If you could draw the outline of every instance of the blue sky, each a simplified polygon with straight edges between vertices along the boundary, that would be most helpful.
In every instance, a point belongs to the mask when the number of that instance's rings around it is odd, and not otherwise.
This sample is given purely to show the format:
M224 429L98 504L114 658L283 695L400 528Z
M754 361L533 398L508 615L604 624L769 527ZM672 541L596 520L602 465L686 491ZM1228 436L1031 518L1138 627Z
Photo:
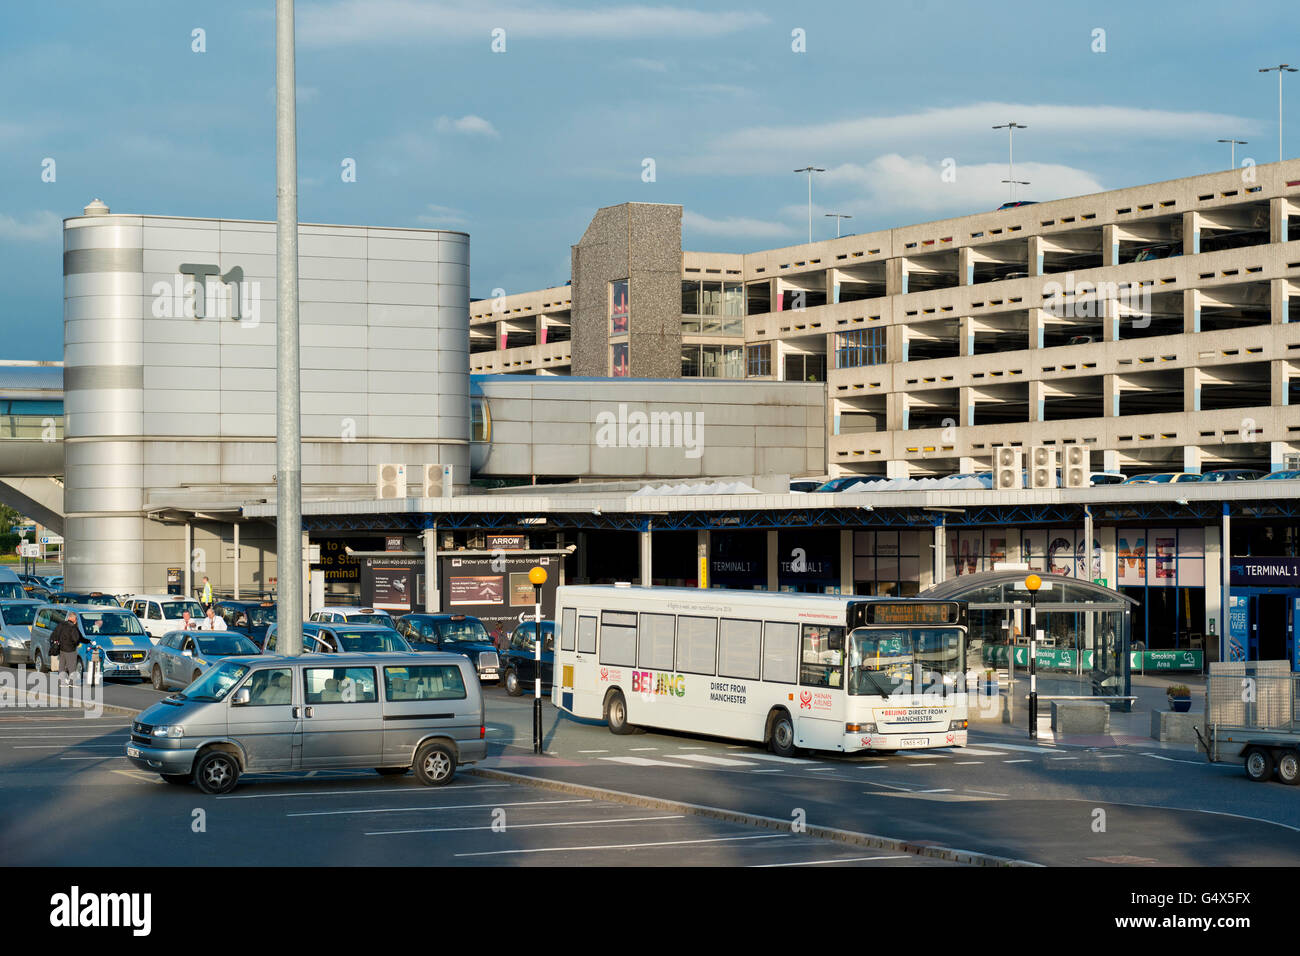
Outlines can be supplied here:
M1237 155L1267 162L1277 158L1276 77L1257 68L1300 59L1291 3L1261 0L1244 9L1213 2L959 2L955 0L789 3L522 0L451 3L417 0L298 0L300 218L305 221L453 228L471 233L473 296L559 284L568 278L569 249L598 207L630 200L683 204L685 249L744 252L806 240L806 183L791 170L810 163L829 169L814 184L815 235L835 235L827 210L852 214L846 233L902 225L988 208L1006 198L1006 136L988 127L1011 120L1029 125L1016 140L1017 178L1033 182L1022 198L1044 200L1227 168L1226 136L1250 141ZM274 0L7 3L0 17L0 262L2 357L56 359L62 356L61 221L98 195L117 212L269 219L274 217ZM1300 150L1300 76L1286 77L1286 155ZM357 163L357 182L343 183L340 164L348 157ZM191 51L195 28L205 30L206 53ZM942 162L956 161L956 182L941 181ZM493 29L505 30L505 53L492 52ZM55 159L55 182L40 178L45 158ZM641 181L645 158L655 160L655 182ZM806 52L793 51L795 29L804 31ZM1093 51L1097 29L1104 30L1105 53Z

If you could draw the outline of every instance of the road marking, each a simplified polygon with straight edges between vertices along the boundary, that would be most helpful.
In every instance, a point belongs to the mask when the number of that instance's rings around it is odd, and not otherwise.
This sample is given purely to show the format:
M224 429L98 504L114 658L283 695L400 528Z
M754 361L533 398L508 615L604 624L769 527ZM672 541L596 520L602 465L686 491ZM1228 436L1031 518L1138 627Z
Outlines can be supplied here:
M987 750L968 747L960 747L950 753L954 756L968 755L979 756L1004 756L1005 752L998 750Z
M760 769L758 770L754 770L749 772L758 773L783 773L786 771L779 769Z
M574 799L508 802L468 805L457 805L399 808L375 808L328 811L311 811L289 812L284 815L288 817L306 817L336 815L351 815L399 812L397 813L430 811L437 812L452 810L490 808L513 806L530 806L579 803L593 803L591 799Z
M1171 758L1152 753L1143 753L1142 755L1170 762L1174 762L1186 764L1190 764L1199 766L1204 765L1208 765L1208 761L1195 761L1183 760L1175 758Z
M996 792L985 791L968 788L966 792L978 794L1004 797L1009 796L1009 794Z
M705 754L665 754L665 758L694 761L719 766L732 766L751 767L756 765L749 761L721 757Z
M983 763L983 761L975 760L977 761L959 761L954 764L958 766L969 765L979 765Z
M584 754L599 754L608 753L608 750L581 750L577 753Z
M1004 760L1003 763L1008 764L1017 764L1022 763L1031 762L1027 757L1022 759L1016 759Z
M760 753L750 753L745 756L751 759L763 760L773 762L792 764L812 764L818 761L805 759L779 756L774 754Z
M791 834L764 834L704 839L627 844L517 849L454 854L458 857L468 857L555 852L574 852L615 849L624 849L727 842L743 840L784 839L789 838Z
M908 854L893 856L881 856L846 858L827 860L805 861L785 863L757 864L750 865L754 868L764 868L798 866L825 865L829 864L855 862L892 860L909 858Z
M952 792L952 788L942 788L940 789L936 789L912 791L919 794L944 793Z
M903 753L899 755L909 759L928 759L936 757L946 758L952 755L935 751L931 751L924 753Z
M867 764L859 765L859 769L865 769L870 770L887 768L890 765L886 763L877 763L875 764Z
M909 766L918 767L926 767L935 766L938 764L930 763L916 763Z
M685 814L645 817L602 819L509 825L506 831L529 828L546 828L584 825L684 819ZM366 832L366 836L423 833L458 832L494 830L493 824L484 826L444 828L410 829Z
M655 751L659 749L658 747L638 747L634 748L629 748L630 751Z
M342 791L320 791L302 790L290 792L239 794L220 795L217 800L272 798L277 797L315 797L327 795L347 795L391 793L403 793L413 795L429 796L426 789L400 788L369 789ZM510 789L510 784L481 784L479 785L457 785L444 787L441 792L484 789ZM286 778L273 778L265 775L261 778L267 781Z
M650 766L673 767L681 769L698 769L689 764L676 763L648 758L627 756L616 756L612 757L603 757L598 759L635 766Z
M687 750L702 750L709 749L701 746L690 746L688 747L683 747L680 749Z
M1077 760L1080 758L1073 756L1063 756L1061 757L1048 757L1049 761L1068 761Z
M1128 756L1127 754L1100 754L1096 755L1098 759L1105 759L1120 758Z
M127 759L124 755L120 756L112 756L107 755L103 756L85 756L61 757L60 760L99 760L122 759Z
M993 745L1003 750L1033 753L1042 753L1044 752L1057 753L1061 752L1060 748L1039 746L1008 744L1000 743Z

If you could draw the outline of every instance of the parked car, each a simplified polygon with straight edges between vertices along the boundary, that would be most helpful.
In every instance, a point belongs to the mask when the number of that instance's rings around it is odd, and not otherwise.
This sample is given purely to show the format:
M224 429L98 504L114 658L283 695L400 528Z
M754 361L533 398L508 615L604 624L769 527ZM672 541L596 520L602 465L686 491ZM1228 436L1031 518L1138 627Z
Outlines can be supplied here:
M480 620L472 616L456 614L436 614L414 613L398 618L397 628L417 651L446 651L462 654L475 662L479 680L497 682L500 678L500 657L495 644Z
M1201 481L1201 475L1196 473L1174 472L1167 472L1163 473L1152 473L1130 476L1121 483L1128 484L1174 483L1195 482Z
M24 583L23 586L24 591L29 599L39 601L42 603L49 603L53 593L47 588L42 585L36 584Z
M31 626L37 611L45 602L33 600L11 600L0 601L0 646L2 653L1 661L6 665L26 665L30 663Z
M305 653L410 653L413 649L393 627L373 624L340 624L317 622L303 622L303 648ZM277 624L271 624L268 629L262 649L264 653L275 653L277 646Z
M228 629L234 629L246 635L255 644L260 646L270 625L275 622L277 610L274 602L266 601L232 600L217 601L214 606L216 615L221 616Z
M52 590L61 590L63 587L64 579L64 575L53 575L44 577L41 583Z
M16 572L9 568L0 567L0 600L24 600L29 598L24 586Z
M1097 336L1089 335L1076 335L1067 340L1067 345L1071 345L1090 344L1095 343L1099 340Z
M1123 473L1117 472L1092 472L1090 476L1090 485L1095 486L1101 485L1118 484L1126 481L1126 477Z
M179 595L153 594L136 594L127 596L123 605L137 616L155 645L166 634L183 626L183 612L189 610L192 621L196 622L205 617L203 606L196 600Z
M377 624L392 627L392 616L386 611L381 609L344 606L328 606L320 609L312 614L310 620L316 622L358 624L356 623Z
M1300 478L1300 470L1284 470L1267 473L1262 480L1290 480Z
M75 592L63 591L51 592L47 603L56 604L74 604L91 606L120 607L118 600L111 594L100 591L79 591Z
M486 758L486 728L481 691L469 664L461 656L446 654L395 655L339 654L327 659L318 656L231 658L218 662L184 690L147 708L133 722L124 755L135 765L173 784L193 783L206 794L230 792L243 774L270 771L373 768L382 775L413 773L425 785L445 785L453 779L457 766Z
M501 656L501 682L510 696L521 696L524 692L532 693L537 674L536 643L537 624L533 621L526 621L517 625L509 638L506 649ZM543 638L541 653L541 680L543 689L550 688L553 679L554 639L554 621L544 619L541 623Z
M1203 474L1201 480L1207 482L1239 481L1258 480L1264 478L1266 473L1258 470L1242 469L1230 469L1207 472Z
M78 673L83 675L92 647L97 648L103 677L144 679L149 674L146 661L152 645L138 618L126 609L94 605L46 604L37 610L31 629L31 662L38 671L49 671L52 658L48 640L56 627L64 621L69 613L76 613L78 630L91 641L90 645L82 644L78 652Z
M260 649L246 636L237 631L174 631L167 634L151 647L147 661L149 673L155 690L163 690L173 686L185 687L199 679L203 671L212 664L227 657L243 657L257 655Z
M1013 208L1030 205L1037 204L1037 201L1011 201L1003 203L998 207L998 211Z
M819 493L835 493L847 490L854 485L861 483L871 483L889 480L886 476L876 475L852 475L850 476L843 476L829 480L815 490Z
M814 492L825 482L815 479L797 479L789 481L789 491L792 493L807 493Z

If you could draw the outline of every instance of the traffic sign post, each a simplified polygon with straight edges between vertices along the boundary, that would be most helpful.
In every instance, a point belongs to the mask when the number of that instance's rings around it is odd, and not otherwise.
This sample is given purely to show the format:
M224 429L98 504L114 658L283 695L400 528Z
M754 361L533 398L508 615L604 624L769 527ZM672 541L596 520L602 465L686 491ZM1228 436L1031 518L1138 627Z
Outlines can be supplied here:
M538 565L529 570L529 579L534 588L535 602L534 618L535 622L535 685L533 733L534 739L534 752L538 754L542 753L542 716L541 693L541 651L543 639L541 617L541 600L542 588L547 579L547 571Z
M1036 680L1037 637L1036 616L1036 599L1037 593L1043 582L1037 574L1030 574L1025 580L1025 586L1030 592L1030 597L1029 672L1030 683L1029 700L1029 737L1037 740L1038 732L1037 723L1038 711Z

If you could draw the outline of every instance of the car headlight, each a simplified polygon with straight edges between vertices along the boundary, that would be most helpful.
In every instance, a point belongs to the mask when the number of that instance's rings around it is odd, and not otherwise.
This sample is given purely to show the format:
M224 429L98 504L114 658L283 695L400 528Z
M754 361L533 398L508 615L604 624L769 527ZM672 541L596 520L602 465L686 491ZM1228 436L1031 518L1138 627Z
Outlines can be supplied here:
M24 643L20 638L12 637L5 637L5 645L11 647L16 647L20 648L26 645Z
M153 737L180 738L184 736L183 725L158 725L153 730Z

